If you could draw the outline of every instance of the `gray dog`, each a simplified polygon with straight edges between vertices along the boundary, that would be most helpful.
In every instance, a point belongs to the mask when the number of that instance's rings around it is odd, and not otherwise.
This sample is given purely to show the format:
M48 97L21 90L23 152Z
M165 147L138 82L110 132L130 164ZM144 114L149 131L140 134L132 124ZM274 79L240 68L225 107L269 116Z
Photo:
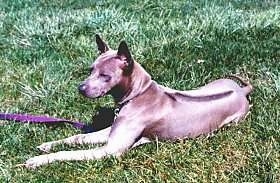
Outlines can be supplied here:
M44 143L37 148L48 153L52 146L63 143L72 144L88 144L105 143L104 146L89 150L69 151L63 151L37 156L26 161L25 166L31 168L56 161L77 160L89 160L100 159L109 155L119 156L128 150L141 144L151 142L154 138L169 140L173 140L187 138L194 138L203 134L208 134L229 123L232 121L237 122L244 118L248 112L249 108L249 103L246 97L252 90L252 86L238 78L246 86L240 87L235 81L228 79L220 79L212 82L196 90L184 91L179 91L162 86L153 81L150 76L132 57L126 43L122 41L119 46L117 51L110 49L100 37L96 34L96 41L100 54L94 63L92 63L90 76L79 86L80 93L89 98L94 98L101 97L107 94L111 94L120 110L111 127L93 133L76 135L62 140Z

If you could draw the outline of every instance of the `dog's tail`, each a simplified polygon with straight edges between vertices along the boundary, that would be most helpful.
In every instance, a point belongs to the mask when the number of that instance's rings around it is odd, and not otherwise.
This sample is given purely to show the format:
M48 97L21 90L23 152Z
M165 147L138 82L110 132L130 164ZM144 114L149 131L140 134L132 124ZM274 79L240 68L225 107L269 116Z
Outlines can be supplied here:
M250 83L246 81L242 78L238 76L234 75L230 75L228 76L236 79L239 81L240 81L241 84L245 86L242 88L243 92L246 96L250 93L252 92L253 88L253 87Z

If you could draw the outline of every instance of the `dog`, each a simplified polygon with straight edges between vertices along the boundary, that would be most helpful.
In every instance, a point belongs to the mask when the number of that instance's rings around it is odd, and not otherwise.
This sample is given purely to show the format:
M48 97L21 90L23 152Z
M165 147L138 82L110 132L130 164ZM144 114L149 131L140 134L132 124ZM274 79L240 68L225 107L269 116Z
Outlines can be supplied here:
M37 147L42 151L49 152L53 146L64 143L69 144L90 144L105 143L105 145L94 149L73 151L64 151L36 156L26 161L25 166L29 168L33 168L56 161L83 160L94 160L103 158L109 156L119 156L130 149L149 142L155 139L173 140L197 137L201 135L206 135L214 131L231 122L238 122L245 117L249 110L249 103L247 96L252 90L252 85L237 77L245 87L241 87L234 81L230 79L219 79L197 89L188 91L181 91L165 87L156 83L151 77L133 58L125 41L120 42L118 50L111 50L100 36L96 34L96 41L98 49L100 53L96 60L90 67L90 75L86 80L82 82L78 88L80 93L86 97L94 99L108 94L113 96L115 102L120 109L111 126L96 132L85 134L80 134L61 140L44 143Z

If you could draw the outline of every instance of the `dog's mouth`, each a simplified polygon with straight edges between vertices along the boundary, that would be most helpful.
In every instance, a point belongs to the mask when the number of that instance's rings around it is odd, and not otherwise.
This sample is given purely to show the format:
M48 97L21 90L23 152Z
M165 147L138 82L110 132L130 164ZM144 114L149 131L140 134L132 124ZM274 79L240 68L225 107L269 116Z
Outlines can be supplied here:
M100 98L106 95L108 93L105 91L101 91L101 92L90 94L87 92L80 92L84 97L91 98L91 99Z
M99 98L104 96L108 93L107 92L103 91L101 91L100 95L96 98Z

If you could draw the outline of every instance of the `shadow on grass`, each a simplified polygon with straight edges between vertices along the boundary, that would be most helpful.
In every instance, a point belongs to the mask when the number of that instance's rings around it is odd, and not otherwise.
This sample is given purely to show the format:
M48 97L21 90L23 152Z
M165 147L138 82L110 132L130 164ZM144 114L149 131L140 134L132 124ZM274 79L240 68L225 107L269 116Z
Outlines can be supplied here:
M92 117L92 124L89 124L88 126L93 128L95 130L93 131L98 131L108 127L113 123L115 115L115 112L113 108L105 107L98 107L97 112L97 114ZM90 130L88 131L84 130L85 133L91 132Z

